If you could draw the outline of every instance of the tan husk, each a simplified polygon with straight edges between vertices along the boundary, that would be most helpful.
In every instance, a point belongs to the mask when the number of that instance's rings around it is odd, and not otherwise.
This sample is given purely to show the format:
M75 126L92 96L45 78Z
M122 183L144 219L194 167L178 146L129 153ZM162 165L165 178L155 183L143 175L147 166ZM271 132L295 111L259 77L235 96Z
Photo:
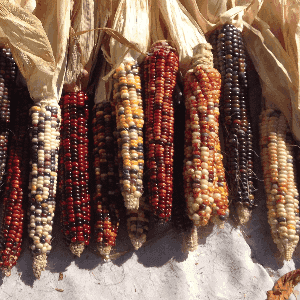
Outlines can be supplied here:
M179 53L179 68L184 75L186 71L190 69L191 67L190 63L193 56L193 50L197 45L201 44L206 43L206 40L204 34L200 28L191 16L183 6L178 0L159 0L160 9L166 24L167 24L168 30L173 42Z
M148 0L137 1L133 0L120 0L118 8L114 17L114 21L112 27L112 29L118 32L131 43L135 45L140 51L144 53L148 50L150 41L149 36L149 13ZM114 71L123 61L125 57L130 57L137 61L142 61L144 56L140 53L124 44L111 37L109 43L110 49L109 53L105 52L104 54L106 59L112 66L112 71L109 75L110 77Z

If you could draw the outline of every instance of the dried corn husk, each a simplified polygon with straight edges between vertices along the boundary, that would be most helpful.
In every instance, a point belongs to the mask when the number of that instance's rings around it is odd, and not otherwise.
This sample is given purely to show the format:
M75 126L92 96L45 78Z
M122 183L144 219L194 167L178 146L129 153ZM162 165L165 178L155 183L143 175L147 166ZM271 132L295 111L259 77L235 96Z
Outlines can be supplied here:
M179 68L183 75L191 68L191 61L193 57L195 48L197 46L200 44L207 43L204 34L196 22L191 16L181 3L177 0L160 0L159 5L161 12L166 24L171 38L175 46L178 50L179 54Z
M68 92L77 92L86 88L88 82L88 78L91 68L93 48L94 48L94 2L91 0L78 0L73 3L71 18L71 26L69 42L67 69L64 79L64 89ZM78 32L84 32L84 34L75 35Z

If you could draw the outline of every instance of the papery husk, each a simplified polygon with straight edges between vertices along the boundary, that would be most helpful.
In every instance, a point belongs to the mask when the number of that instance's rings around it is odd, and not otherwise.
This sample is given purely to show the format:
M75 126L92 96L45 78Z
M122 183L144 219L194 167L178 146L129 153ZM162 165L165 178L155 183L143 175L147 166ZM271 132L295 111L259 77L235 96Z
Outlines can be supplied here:
M196 22L191 16L181 3L177 0L160 0L159 3L160 9L166 24L167 24L168 30L172 40L179 54L179 69L184 75L191 67L191 61L193 57L194 53L194 48L201 44L207 43L204 34Z
M112 81L110 80L108 81L103 79L110 71L111 69L110 64L105 61L103 65L102 64L101 73L99 79L98 84L96 88L94 100L94 103L97 104L104 102L111 101L110 96L112 92Z
M86 88L88 81L88 75L91 69L92 58L92 54L94 46L94 2L91 0L75 0L72 8L70 36L69 40L68 59L66 73L64 79L64 89L68 92L77 92ZM77 36L74 34L77 32L82 32L82 31L86 32Z
M112 29L118 32L132 44L136 46L141 52L146 53L149 47L150 42L149 33L149 11L148 0L137 1L133 0L120 0L119 5L115 14L114 21L112 27ZM128 44L126 45L111 37L109 42L110 52L103 51L106 59L112 66L112 73L123 61L125 57L130 57L136 61L142 61L145 56L135 50Z
M6 42L11 49L14 58L21 72L27 83L31 98L36 102L47 99L52 102L57 102L56 73L56 64L51 45L45 32L42 24L39 19L27 10L6 0L0 1L0 27L2 31L2 37L6 37Z

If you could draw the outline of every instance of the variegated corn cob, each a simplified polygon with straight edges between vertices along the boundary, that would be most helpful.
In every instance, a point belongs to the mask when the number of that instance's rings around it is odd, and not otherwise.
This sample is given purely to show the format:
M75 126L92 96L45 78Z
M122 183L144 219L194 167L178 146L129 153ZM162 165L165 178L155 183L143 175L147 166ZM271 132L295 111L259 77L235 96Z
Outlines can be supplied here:
M28 130L29 118L28 111L31 105L31 101L28 91L26 94L24 91L15 98L17 100L14 105L16 106L15 123L9 151L7 167L7 174L5 178L3 188L4 192L2 200L3 200L3 215L1 231L0 256L0 266L3 272L6 276L10 276L12 267L16 264L21 251L24 222L24 199L27 195L27 193L29 157L29 141Z
M31 106L30 112L32 127L30 128L31 150L31 159L30 163L31 167L29 185L29 236L32 240L31 248L34 255L33 268L34 275L39 278L47 263L47 256L50 252L51 248L52 228L55 206L57 177L58 159L59 140L60 114L60 107L55 103L45 103L43 102L38 105Z
M64 199L60 200L61 211L62 230L65 236L70 249L73 254L80 256L84 249L85 245L89 244L91 229L90 223L91 211L89 187L88 136L88 118L89 114L88 107L88 97L83 91L75 93L68 93L61 99L62 115L62 123L61 132L62 146L61 155L63 155L63 161L61 160L60 168L64 168L63 173Z
M300 223L299 218L299 194L296 187L293 160L292 142L289 136L289 130L287 121L284 115L278 111L269 109L263 111L261 115L260 132L260 136L261 154L265 188L267 196L268 219L271 229L272 238L285 260L290 260L299 240Z
M139 68L136 61L131 58L126 58L114 74L114 86L113 97L116 110L116 115L117 129L119 134L118 141L119 153L118 151L119 161L119 166L120 186L126 208L131 210L139 208L139 200L143 192L143 173L144 165L143 142L143 131L144 119L142 98L141 91L141 82L139 72Z
M11 94L13 90L16 76L16 64L12 56L10 49L6 48L1 48L0 51L0 186L2 186L4 176L6 167L7 151L9 135L10 119L10 104Z
M153 44L145 60L144 65L145 99L145 143L147 151L148 185L150 207L152 211L160 220L165 222L169 220L171 216L173 187L173 166L174 144L174 119L173 92L175 87L179 61L177 51L165 41L159 41Z
M96 191L94 197L94 204L96 213L95 228L97 243L97 248L101 256L108 260L112 248L115 244L120 222L119 213L121 202L121 194L119 188L118 159L117 155L118 151L117 142L116 121L116 113L114 105L109 100L95 105L93 109L93 124L94 146L94 165L96 181Z
M184 176L185 190L185 196L187 203L189 217L193 221L195 226L205 226L208 222L211 216L213 216L213 221L222 227L225 219L229 216L228 201L228 193L220 148L220 141L218 133L219 129L219 101L221 84L221 80L219 72L213 68L211 48L210 44L200 44L197 50L198 54L194 56L193 68L186 73L185 80L185 103L186 107L185 144Z
M133 246L134 246L135 250L138 250L146 241L147 235L149 228L149 217L150 219L149 212L149 208L145 200L143 195L140 199L140 202L139 209L135 210L127 210L127 230Z
M226 166L228 173L228 181L232 200L237 209L238 216L241 223L247 222L250 218L251 210L256 206L254 200L253 169L253 152L252 133L248 105L248 89L246 65L245 58L246 58L245 49L241 33L234 25L228 24L224 24L221 29L215 31L211 36L211 38L215 54L215 66L220 72L222 76L222 86L221 107L226 138L225 142L226 158Z

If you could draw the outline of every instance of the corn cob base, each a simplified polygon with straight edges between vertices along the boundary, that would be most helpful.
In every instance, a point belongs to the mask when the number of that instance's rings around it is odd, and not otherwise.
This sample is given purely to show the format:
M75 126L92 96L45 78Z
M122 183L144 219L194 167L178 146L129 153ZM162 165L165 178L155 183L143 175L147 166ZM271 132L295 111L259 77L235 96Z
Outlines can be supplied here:
M193 226L190 231L191 232L185 233L184 238L182 252L191 252L195 251L198 247L198 230L197 226Z
M290 260L297 245L299 240L299 231L300 227L299 212L299 194L296 187L293 163L292 139L289 135L288 123L283 114L278 111L269 109L262 112L261 117L260 134L261 153L263 168L265 188L267 196L268 219L271 229L272 238L285 260Z
M30 207L29 212L29 236L32 240L31 248L34 255L33 266L34 275L40 279L41 271L45 269L48 254L50 253L51 248L53 217L54 217L57 177L59 139L60 113L60 108L54 103L42 103L34 106L30 110L30 115L32 119L32 127L30 128L31 148L31 163L30 182L29 187L30 191L29 196Z

